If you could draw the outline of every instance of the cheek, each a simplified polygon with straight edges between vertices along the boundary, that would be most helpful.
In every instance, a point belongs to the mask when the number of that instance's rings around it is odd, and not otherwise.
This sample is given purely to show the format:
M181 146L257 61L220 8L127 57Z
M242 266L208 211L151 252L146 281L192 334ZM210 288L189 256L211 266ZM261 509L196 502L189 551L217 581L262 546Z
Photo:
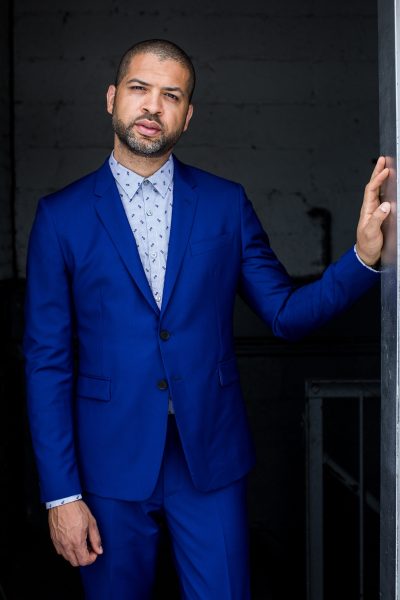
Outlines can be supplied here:
M184 130L186 127L186 120L187 116L186 115L186 111L177 111L174 115L173 126L175 131L176 130Z
M138 115L140 103L139 99L133 96L128 98L119 99L119 101L114 104L114 112L118 114L119 118L126 119L130 120Z

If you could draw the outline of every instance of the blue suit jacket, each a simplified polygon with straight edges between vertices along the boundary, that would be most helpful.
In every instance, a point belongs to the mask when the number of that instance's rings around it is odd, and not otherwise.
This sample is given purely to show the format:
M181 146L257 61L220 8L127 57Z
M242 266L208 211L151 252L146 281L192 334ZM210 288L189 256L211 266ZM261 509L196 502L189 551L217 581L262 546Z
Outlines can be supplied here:
M223 486L244 475L253 466L254 456L239 380L233 345L232 321L235 296L238 291L278 336L294 340L320 325L346 307L377 281L378 276L361 265L352 249L326 271L319 281L295 290L291 280L271 250L266 235L241 186L175 161L174 204L165 284L161 312L154 301L140 261L135 242L107 161L99 170L40 201L29 242L24 349L26 360L27 394L32 436L38 466L43 500L53 500L85 490L104 496L135 500L148 498L156 481L163 452L167 420L169 394L172 398L185 455L195 486L204 491Z

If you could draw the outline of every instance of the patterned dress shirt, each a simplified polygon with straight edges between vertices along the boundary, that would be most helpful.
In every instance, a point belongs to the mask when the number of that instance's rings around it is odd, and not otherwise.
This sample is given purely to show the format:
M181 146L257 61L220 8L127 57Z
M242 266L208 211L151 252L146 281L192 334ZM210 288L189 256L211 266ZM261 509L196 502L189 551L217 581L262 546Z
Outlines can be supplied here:
M165 164L151 176L146 178L120 165L111 153L109 161L110 167L116 183L126 215L135 239L144 271L159 309L161 305L167 260L173 201L173 175L174 169L172 156L170 156Z

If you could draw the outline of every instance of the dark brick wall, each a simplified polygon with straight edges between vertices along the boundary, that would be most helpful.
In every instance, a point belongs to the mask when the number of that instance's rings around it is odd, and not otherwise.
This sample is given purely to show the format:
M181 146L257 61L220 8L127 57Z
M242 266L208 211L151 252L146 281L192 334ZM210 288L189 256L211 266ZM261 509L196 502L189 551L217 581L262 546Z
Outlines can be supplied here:
M12 237L12 227L11 208L12 162L10 154L11 146L12 124L10 120L10 79L11 43L12 35L9 29L10 12L9 3L5 1L2 9L0 21L0 280L9 279L13 274Z
M271 237L272 244L291 273L307 280L353 244L361 197L378 151L377 33L375 0L330 1L326 0L171 1L55 0L14 0L13 31L7 30L7 19L0 19L1 66L0 119L1 150L0 171L0 271L2 304L1 331L5 340L0 395L5 407L0 466L6 484L25 506L26 522L13 537L10 526L20 504L3 502L3 535L15 541L1 551L7 562L7 582L18 579L23 588L26 571L35 590L42 590L42 598L52 598L52 581L48 580L48 566L60 575L65 597L77 597L77 580L50 557L44 513L39 511L33 463L24 420L20 343L22 320L23 281L16 286L8 281L12 274L12 219L9 215L13 160L16 170L14 214L19 277L23 279L27 240L38 198L97 167L111 150L112 138L104 97L121 53L137 39L168 37L184 47L194 60L199 75L195 99L195 118L177 148L177 155L185 161L243 183ZM305 522L304 379L309 378L379 378L379 295L376 289L344 316L306 340L291 346L272 340L268 329L238 301L235 326L242 381L258 452L258 466L251 475L249 496L255 599L305 597ZM11 67L14 76L15 122L8 121L10 44L14 36ZM15 145L15 157L9 155L10 134ZM23 550L17 540L25 534L26 544ZM35 553L35 543L44 544L40 552Z
M122 51L137 40L152 37L167 37L182 45L193 58L198 71L198 87L195 98L196 113L190 129L178 145L177 154L184 160L244 184L270 234L274 246L292 274L301 275L319 272L323 266L324 223L309 212L321 207L331 214L332 257L336 257L352 243L362 191L378 149L377 58L376 7L374 0L342 2L301 0L199 2L192 0L166 2L155 0L150 4L144 1L15 0L15 60L17 201L16 206L19 271L23 276L27 237L38 197L97 167L110 150L112 140L109 118L105 111L104 95Z

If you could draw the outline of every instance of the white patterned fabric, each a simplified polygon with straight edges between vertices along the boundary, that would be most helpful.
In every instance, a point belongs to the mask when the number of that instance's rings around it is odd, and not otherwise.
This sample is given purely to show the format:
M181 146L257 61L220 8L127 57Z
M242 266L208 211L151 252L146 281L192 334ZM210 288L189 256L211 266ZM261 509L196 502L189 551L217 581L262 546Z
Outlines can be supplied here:
M173 173L174 169L173 160L171 155L163 166L150 177L141 176L118 163L112 153L109 160L110 168L115 179L124 209L136 242L142 265L154 297L159 308L161 307L167 259L172 212L173 198Z
M82 499L82 495L81 494L77 494L72 496L71 496L50 502L46 502L46 508L50 509L51 508L62 505Z

